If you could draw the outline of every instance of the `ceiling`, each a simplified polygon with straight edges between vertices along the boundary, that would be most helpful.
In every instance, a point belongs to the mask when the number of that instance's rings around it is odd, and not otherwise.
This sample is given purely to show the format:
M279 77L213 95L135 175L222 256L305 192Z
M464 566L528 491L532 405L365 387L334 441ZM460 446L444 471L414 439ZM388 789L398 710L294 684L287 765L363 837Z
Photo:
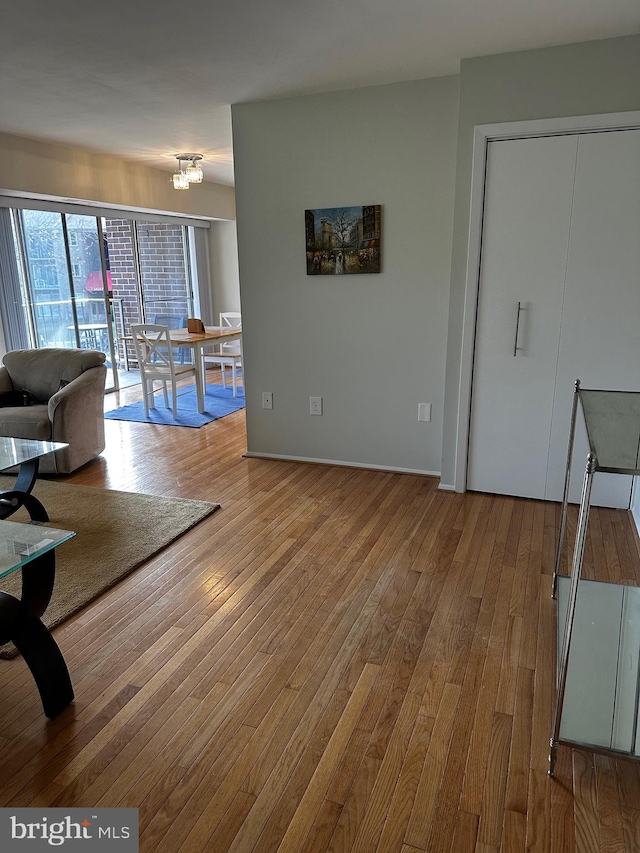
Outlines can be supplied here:
M112 0L102 3L85 0L26 0L3 5L0 33L0 131L42 139L71 143L173 171L175 152L203 152L206 180L233 184L230 104L458 73L461 58L625 35L640 32L640 5L637 0L340 0L186 0L180 4L159 0Z

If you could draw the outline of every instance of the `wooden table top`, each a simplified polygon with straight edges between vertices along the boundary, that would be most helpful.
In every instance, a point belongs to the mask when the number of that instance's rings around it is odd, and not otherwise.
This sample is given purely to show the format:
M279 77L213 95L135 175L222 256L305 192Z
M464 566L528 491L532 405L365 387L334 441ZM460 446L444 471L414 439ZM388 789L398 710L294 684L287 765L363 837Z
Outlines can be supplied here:
M169 337L172 344L189 343L193 343L212 340L219 340L224 338L237 336L242 333L241 328L237 328L214 326L207 326L204 333L190 333L186 328L169 330ZM133 336L130 334L122 337L123 340L133 341Z
M177 329L168 331L172 343L182 341L186 342L193 341L216 340L241 334L241 328L237 328L213 326L206 326L204 333L191 333L186 329Z

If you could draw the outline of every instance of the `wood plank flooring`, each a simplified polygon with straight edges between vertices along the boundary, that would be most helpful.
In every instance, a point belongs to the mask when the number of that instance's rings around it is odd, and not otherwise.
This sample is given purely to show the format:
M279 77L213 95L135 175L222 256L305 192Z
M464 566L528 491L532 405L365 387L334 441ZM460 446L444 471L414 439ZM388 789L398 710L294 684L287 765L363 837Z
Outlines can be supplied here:
M70 667L78 699L53 723L43 718L33 683L21 659L0 662L0 806L139 806L142 851L172 853L276 851L283 853L520 853L638 853L640 849L640 765L561 747L554 781L546 773L554 689L555 607L549 593L559 511L557 505L521 499L439 492L435 478L246 458L243 411L197 430L106 421L108 448L103 458L67 479L92 486L216 500L221 509L54 632ZM586 577L640 583L638 542L625 512L595 510L585 560ZM131 388L120 396L125 403L140 392Z

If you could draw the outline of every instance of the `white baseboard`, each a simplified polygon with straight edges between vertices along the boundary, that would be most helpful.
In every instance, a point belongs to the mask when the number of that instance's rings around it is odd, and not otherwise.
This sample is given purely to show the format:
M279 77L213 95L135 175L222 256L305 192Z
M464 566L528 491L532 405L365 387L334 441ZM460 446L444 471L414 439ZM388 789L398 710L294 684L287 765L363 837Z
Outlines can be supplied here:
M294 461L363 469L376 470L394 473L402 473L438 477L440 476L440 472L417 469L378 465L367 463L361 463L338 460L266 453L251 451L246 451L244 456L251 458L261 458L288 461Z
M447 484L441 482L438 487L438 490L448 491L453 492L455 491L455 487L453 485Z

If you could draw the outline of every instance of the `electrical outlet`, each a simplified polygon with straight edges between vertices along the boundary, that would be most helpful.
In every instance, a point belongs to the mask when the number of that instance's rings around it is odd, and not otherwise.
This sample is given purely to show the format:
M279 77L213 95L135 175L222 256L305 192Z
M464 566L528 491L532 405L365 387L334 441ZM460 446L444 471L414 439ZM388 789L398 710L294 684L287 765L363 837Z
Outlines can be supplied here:
M316 415L321 416L323 413L323 397L313 397L313 396L309 398L310 402L310 415Z
M262 392L262 409L273 409L273 392Z
M431 403L418 403L418 421L428 422L431 421Z

